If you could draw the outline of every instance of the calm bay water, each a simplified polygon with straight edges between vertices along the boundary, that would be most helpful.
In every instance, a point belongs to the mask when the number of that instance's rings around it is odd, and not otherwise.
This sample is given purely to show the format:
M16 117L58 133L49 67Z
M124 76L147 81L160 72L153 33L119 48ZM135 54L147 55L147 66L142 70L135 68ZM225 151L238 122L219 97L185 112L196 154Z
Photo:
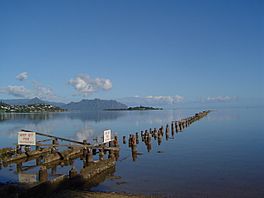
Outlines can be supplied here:
M127 144L123 145L121 141L122 136L156 127L165 126L171 122L195 114L203 109L189 109L154 111L107 112L63 113L41 114L0 114L0 148L16 145L17 137L17 132L21 129L35 130L41 132L78 140L88 139L91 143L96 136L100 140L103 130L109 128L118 135L121 148L120 155L113 175L98 185L89 189L93 191L111 191L162 195L174 197L264 197L264 132L262 125L264 118L263 108L234 108L230 109L218 109L208 114L208 116L199 121L194 123L183 131L168 139L163 138L160 145L153 139L149 153L144 143L139 143L137 149L140 154L133 161L130 149ZM14 165L0 170L0 182L18 182L19 178L15 171L16 167ZM64 173L68 171L68 167L57 167L57 173ZM76 160L74 166L81 167L81 161ZM38 168L28 171L33 174ZM83 185L81 190L90 190Z

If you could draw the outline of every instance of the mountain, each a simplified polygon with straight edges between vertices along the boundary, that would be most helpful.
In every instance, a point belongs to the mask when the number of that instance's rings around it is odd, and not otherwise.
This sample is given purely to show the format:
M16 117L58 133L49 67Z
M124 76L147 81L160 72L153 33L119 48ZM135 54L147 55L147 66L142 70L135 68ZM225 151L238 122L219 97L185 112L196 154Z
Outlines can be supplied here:
M67 104L63 103L56 102L44 101L42 100L37 97L30 99L14 99L0 100L4 103L11 105L23 105L40 104L47 104L59 107L65 106Z
M5 100L1 100L1 102L11 105L26 105L27 103L30 99L7 99Z
M80 101L81 102L72 102L67 104L54 102L44 101L36 97L35 98L29 99L16 99L4 100L0 100L1 103L1 101L4 103L11 105L31 105L42 104L51 105L65 109L69 110L84 111L98 111L108 109L126 109L127 107L126 105L121 103L114 100L103 100L99 99L89 100L85 99Z
M103 100L99 99L89 100L85 99L78 102L72 102L62 107L65 109L71 110L86 111L95 111L109 109L123 109L128 107L126 105L121 103L114 100Z
M34 97L36 98L29 99L26 103L26 105L33 104L47 104L48 102L38 99L40 98Z

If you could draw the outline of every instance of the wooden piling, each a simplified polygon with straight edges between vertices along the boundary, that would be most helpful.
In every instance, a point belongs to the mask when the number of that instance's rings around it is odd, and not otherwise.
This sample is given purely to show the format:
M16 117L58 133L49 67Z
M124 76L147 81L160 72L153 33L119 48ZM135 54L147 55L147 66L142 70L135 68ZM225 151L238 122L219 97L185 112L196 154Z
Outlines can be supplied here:
M74 167L72 167L69 172L69 177L72 178L76 177L78 173L77 172L76 168Z
M88 148L87 151L86 157L85 160L86 158L86 163L90 163L93 162L93 153L91 148Z
M112 158L115 159L115 155L113 150L110 149L109 152L108 159Z
M174 133L174 125L172 121L171 126L171 132Z
M48 179L48 174L47 170L45 166L40 166L39 173L39 181L42 182L46 182Z
M166 128L166 134L169 134L169 127L167 123Z
M180 120L179 125L179 131L182 131L182 122Z
M130 134L129 137L129 144L128 144L130 148L132 145L132 134Z
M160 129L162 135L163 137L164 130L163 132L163 127L162 125Z
M126 136L123 136L123 144L126 144Z
M179 122L177 120L175 123L175 128L177 134L179 130Z
M148 142L147 147L147 151L150 152L152 148L152 146L151 142Z
M160 145L162 141L162 134L160 133L158 133L158 145Z
M118 138L115 134L114 138L114 142L113 140L114 146L114 147L118 147L119 146L118 142Z
M165 138L166 136L166 140L167 142L169 138L169 134L167 132L166 134Z
M137 148L136 139L135 135L132 135L131 145L132 143L131 149L132 157L133 161L135 161L137 157Z
M141 131L141 141L144 142L145 140L144 133L145 132Z
M99 150L99 160L104 160L104 150L105 149L101 148Z

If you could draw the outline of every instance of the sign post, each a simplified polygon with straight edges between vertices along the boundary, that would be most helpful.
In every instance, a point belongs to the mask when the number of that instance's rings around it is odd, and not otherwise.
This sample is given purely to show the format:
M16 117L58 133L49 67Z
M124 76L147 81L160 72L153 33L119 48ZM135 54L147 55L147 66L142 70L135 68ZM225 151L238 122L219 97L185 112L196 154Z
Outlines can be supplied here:
M36 144L36 133L34 132L25 132L21 131L19 132L18 133L18 145L28 145L35 146Z
M107 143L111 141L111 130L109 129L110 130L105 130L104 133L103 139L104 143Z

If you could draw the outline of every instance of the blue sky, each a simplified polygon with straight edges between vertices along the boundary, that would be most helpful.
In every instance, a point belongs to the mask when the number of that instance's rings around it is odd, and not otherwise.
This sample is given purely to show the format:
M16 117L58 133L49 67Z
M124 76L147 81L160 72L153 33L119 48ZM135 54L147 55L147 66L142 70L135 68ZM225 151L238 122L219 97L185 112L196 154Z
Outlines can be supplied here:
M209 102L236 101L247 98L261 101L264 97L264 11L264 1L250 0L234 0L212 1L206 0L168 1L143 0L111 1L61 1L57 0L33 1L15 1L2 0L0 4L0 98L28 98L37 96L43 99L67 102L94 98L131 100L138 99L173 102L196 101Z

